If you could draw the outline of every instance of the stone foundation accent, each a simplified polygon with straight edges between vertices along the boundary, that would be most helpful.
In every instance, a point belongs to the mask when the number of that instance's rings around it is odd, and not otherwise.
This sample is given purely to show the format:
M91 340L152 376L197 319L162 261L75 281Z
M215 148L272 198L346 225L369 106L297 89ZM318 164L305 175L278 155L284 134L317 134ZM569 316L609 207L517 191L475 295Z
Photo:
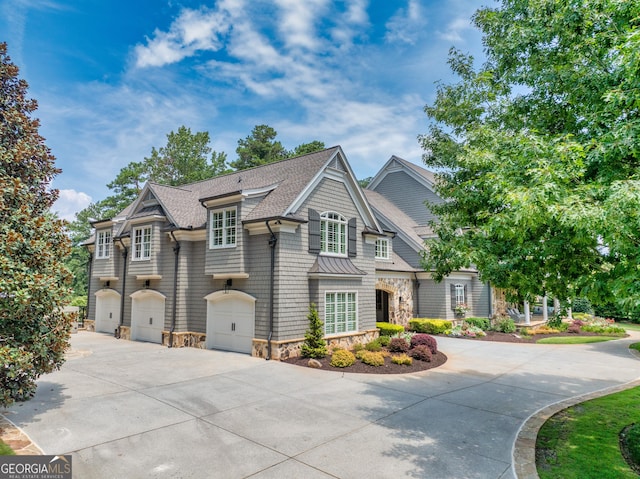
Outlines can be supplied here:
M87 331L91 331L91 332L95 331L95 321L93 320L85 319L84 321L84 325L83 329L84 329Z
M190 332L174 332L172 336L172 343L171 347L181 348L184 347L190 347L202 349L206 349L206 333ZM162 331L162 346L169 346L169 331Z
M408 323L413 317L413 307L414 303L413 294L413 283L410 279L398 278L378 278L376 282L375 289L385 291L389 294L389 322L392 324L397 324L407 327Z
M131 340L131 336L130 327L126 326L120 326L120 339L129 340Z
M339 348L348 349L352 349L354 345L358 343L365 344L377 338L379 334L378 329L366 331L325 338L329 350ZM279 341L271 340L271 359L276 360L284 360L300 356L302 344L304 343L304 337L296 339ZM267 340L259 339L253 339L252 356L260 358L266 358L268 351L268 344Z
M506 298L505 290L497 288L492 287L491 295L492 297L492 310L494 318L508 317L507 309L508 305Z
M20 429L2 415L0 415L0 439L6 444L13 449L16 455L42 455L43 453L41 449Z

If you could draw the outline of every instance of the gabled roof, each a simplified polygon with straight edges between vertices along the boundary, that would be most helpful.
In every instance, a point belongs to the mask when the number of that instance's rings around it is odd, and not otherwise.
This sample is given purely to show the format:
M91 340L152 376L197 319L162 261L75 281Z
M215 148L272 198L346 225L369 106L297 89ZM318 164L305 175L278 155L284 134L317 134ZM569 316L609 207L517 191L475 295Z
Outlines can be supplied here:
M402 170L408 173L409 175L428 188L433 191L436 180L434 173L408 161L394 155L391 156L391 157L374 177L366 188L369 189L374 189L384 178L387 174Z
M152 206L146 206L143 200L150 192L156 199L169 220L175 227L189 229L205 228L208 213L202 203L212 199L230 197L237 195L262 197L260 201L244 220L249 223L272 218L288 218L299 220L295 213L297 209L330 168L338 163L344 167L344 175L347 187L365 219L365 226L381 231L372 212L369 207L342 150L338 145L321 151L264 165L177 187L148 183L136 201L129 210L129 219Z

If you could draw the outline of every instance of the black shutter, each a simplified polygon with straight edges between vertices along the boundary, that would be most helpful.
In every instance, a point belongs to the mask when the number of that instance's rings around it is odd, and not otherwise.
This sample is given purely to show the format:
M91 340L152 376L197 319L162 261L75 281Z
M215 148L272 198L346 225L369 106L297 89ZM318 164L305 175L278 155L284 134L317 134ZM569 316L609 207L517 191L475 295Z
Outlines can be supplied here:
M348 257L357 257L357 218L351 218L348 222Z
M464 291L463 296L465 305L469 306L469 304L467 294L467 286L465 283L464 287Z
M456 291L455 284L450 284L450 295L451 309L454 310L455 310L456 304Z
M309 221L308 225L309 233L309 252L316 254L320 253L321 249L321 236L320 215L318 212L312 209L308 210Z

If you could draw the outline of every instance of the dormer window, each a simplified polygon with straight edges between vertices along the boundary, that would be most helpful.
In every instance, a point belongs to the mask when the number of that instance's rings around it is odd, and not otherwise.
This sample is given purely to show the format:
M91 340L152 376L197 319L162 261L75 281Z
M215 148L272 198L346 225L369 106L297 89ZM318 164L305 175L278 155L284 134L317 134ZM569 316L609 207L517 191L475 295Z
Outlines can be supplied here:
M388 238L379 238L376 240L375 253L375 258L378 259L386 260L390 259L390 242Z
M149 225L148 227L136 228L133 231L133 261L147 260L150 259L151 245L151 239L152 229Z
M107 259L110 257L111 245L111 231L101 231L97 233L97 240L96 259Z
M320 215L321 225L321 252L324 253L340 255L346 255L347 241L347 221L345 217L335 212L325 212Z
M233 208L229 208L211 211L210 216L210 248L215 248L236 247L237 210L234 206Z

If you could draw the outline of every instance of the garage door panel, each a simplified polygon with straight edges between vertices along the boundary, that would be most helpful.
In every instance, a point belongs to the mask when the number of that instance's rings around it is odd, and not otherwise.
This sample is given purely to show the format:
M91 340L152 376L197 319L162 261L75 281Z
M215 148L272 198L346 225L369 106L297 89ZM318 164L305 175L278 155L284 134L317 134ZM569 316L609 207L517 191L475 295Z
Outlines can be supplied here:
M105 295L96 296L95 331L114 334L115 329L119 326L120 314L120 298L118 294L107 294Z
M209 301L207 309L207 347L251 354L254 333L255 313L254 302L243 298L231 297L220 299L216 301Z
M162 331L164 330L165 312L165 301L163 297L155 296L139 297L133 298L132 305L132 339L157 343L162 343Z

